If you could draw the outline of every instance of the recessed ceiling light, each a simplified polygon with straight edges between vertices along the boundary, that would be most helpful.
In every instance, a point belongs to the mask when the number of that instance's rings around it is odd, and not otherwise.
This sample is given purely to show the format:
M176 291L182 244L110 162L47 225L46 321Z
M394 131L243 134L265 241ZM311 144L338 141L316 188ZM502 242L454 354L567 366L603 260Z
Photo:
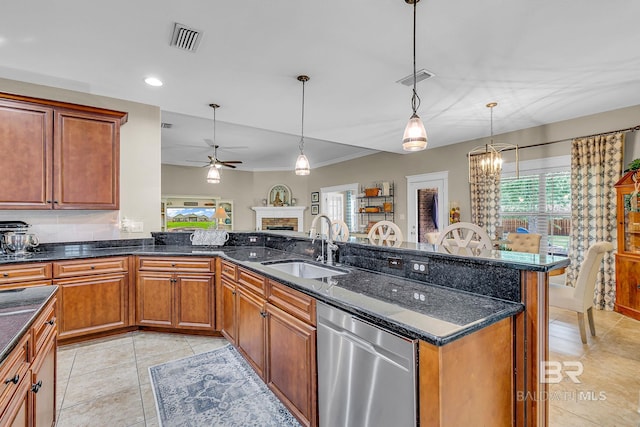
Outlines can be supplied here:
M147 85L158 87L163 85L163 82L157 78L153 77L148 77L144 80Z

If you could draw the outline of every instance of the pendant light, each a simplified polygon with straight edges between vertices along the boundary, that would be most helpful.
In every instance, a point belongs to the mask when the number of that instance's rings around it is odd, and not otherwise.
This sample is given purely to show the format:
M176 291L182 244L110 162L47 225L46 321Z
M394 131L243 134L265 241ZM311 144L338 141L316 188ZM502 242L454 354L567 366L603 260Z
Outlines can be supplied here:
M469 179L470 183L473 167L471 159L474 156L477 160L476 162L479 168L479 173L483 175L487 178L494 178L501 175L503 162L502 151L507 150L515 150L515 162L516 178L519 178L519 163L518 146L511 144L498 144L494 143L493 134L493 108L497 106L497 102L491 102L485 105L490 111L490 143L483 146L476 147L468 153L469 165Z
M420 105L420 100L416 90L416 8L416 4L421 0L405 0L406 3L413 4L413 92L411 102L413 113L405 129L403 137L403 149L406 151L419 151L424 150L427 146L427 135L423 124L420 118L417 114L417 111Z
M207 183L216 184L220 183L221 178L219 170L216 165L214 160L209 168L207 176ZM216 109L221 106L213 103L208 105L213 109L214 113L213 138L213 146L216 147Z
M302 82L302 109L301 132L301 136L299 144L300 153L297 159L295 166L295 174L303 176L310 174L310 165L308 160L303 151L304 145L304 92L305 84L310 78L305 75L301 75L297 77L298 81Z

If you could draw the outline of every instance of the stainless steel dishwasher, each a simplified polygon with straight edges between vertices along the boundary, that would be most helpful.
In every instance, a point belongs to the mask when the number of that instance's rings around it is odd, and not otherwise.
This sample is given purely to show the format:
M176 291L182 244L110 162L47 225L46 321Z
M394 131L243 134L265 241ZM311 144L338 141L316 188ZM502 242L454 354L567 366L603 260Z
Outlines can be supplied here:
M319 420L320 426L333 427L354 427L358 426L375 427L400 427L416 425L416 342L382 329L338 309L322 303L317 303L317 348Z

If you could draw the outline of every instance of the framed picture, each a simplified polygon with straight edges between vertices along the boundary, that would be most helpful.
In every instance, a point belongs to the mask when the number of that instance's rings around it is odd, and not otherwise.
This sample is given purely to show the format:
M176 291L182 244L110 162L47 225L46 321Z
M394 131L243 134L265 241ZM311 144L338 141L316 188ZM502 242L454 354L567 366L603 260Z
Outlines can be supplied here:
M311 214L314 215L318 215L319 213L319 206L318 204L315 204L311 205Z
M319 203L319 192L312 192L311 195L311 203ZM317 215L317 212L316 213Z
M271 187L268 194L268 205L277 207L284 206L289 206L291 202L291 191L288 186L282 184L278 184Z

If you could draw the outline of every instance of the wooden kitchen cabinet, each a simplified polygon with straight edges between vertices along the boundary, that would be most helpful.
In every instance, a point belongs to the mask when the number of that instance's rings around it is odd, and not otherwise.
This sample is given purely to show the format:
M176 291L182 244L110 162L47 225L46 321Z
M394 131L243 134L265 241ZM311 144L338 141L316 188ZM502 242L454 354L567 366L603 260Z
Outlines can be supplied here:
M225 338L230 341L234 345L236 345L237 327L236 317L237 317L236 299L237 291L237 287L236 283L229 281L226 277L221 279L220 293L221 299L221 309L222 313L221 318L221 332Z
M53 262L54 284L59 286L58 302L59 334L59 340L64 340L108 332L129 327L131 323L129 304L130 296L129 263L129 257L100 258Z
M136 325L184 330L198 330L213 331L215 326L215 290L214 281L215 261L207 258L162 258L138 257L138 271L136 283Z
M275 281L268 280L260 275L222 259L220 279L221 311L221 331L237 348L257 373L298 420L304 426L314 426L318 425L317 404L316 319L315 299Z
M640 196L634 192L636 182L640 180L640 171L629 171L615 185L617 193L617 252L615 256L616 262L616 295L615 310L636 320L640 320Z
M316 353L316 328L271 304L267 304L267 373L267 385L300 421L305 426L317 426L317 385L316 378L317 374Z
M127 120L127 114L122 112L16 95L0 93L0 153L0 170L7 171L4 184L0 190L0 209L119 209L119 144L120 128Z
M3 380L0 395L0 426L24 427L43 426L54 426L56 418L56 382L57 324L54 317L56 301L54 297L41 313L0 367L0 376ZM40 342L40 346L35 345L36 341Z
M455 426L512 426L516 417L514 405L514 371L512 338L513 334L513 320L508 318L442 346L436 346L424 341L419 341L419 425L426 427ZM544 425L528 423L527 425Z
M13 264L0 267L0 289L8 289L32 286L51 285L52 271L52 263L28 263L26 264Z
M266 313L265 300L255 295L249 290L242 285L238 285L237 290L237 330L236 345L238 349L245 357L260 377L265 381L266 332Z

